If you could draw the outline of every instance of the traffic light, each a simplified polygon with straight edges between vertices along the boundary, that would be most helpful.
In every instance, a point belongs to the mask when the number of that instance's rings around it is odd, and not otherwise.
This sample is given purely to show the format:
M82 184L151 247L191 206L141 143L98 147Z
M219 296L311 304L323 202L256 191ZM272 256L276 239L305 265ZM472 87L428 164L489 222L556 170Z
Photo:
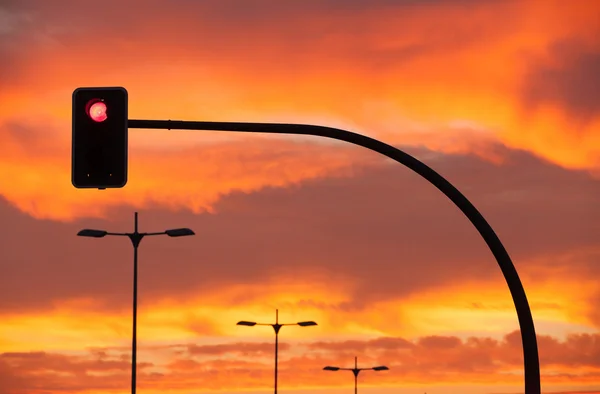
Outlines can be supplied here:
M92 88L78 88L73 92L72 115L72 184L77 188L95 188L102 189L123 187L127 184L128 142L128 94L125 88L119 87L96 87Z

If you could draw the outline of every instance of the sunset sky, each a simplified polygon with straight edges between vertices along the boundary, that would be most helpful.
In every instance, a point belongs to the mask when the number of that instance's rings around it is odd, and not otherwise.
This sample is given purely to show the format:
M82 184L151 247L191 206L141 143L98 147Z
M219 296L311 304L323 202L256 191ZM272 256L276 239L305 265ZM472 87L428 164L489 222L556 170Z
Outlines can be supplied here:
M457 186L487 218L510 253L527 292L537 330L544 392L600 392L600 2L595 0L554 1L414 0L152 0L148 1L2 0L0 4L0 373L0 394L124 394L130 391L132 248L127 238L90 239L75 236L82 227L124 232L133 230L133 212L139 211L141 232L189 226L197 235L191 238L145 238L140 247L138 388L141 394L272 393L274 331L269 327L239 327L239 319L273 323L277 307L281 322L316 320L318 327L283 327L280 336L280 391L285 394L351 394L352 373L322 371L325 365L352 367L356 355L361 368L387 364L390 371L362 373L359 378L360 394L469 394L523 392L523 354L515 308L497 263L474 227L444 195L409 170L362 148L318 138L189 131L130 130L129 184L121 190L75 190L70 182L71 93L80 86L124 86L129 92L129 118L310 123L343 128L378 138L419 158Z

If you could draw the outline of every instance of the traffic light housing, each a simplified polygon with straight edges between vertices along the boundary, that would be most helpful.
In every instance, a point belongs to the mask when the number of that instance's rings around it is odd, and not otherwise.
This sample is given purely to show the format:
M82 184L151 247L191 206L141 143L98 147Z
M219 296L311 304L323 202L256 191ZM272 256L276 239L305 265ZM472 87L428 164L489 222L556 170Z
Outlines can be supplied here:
M93 87L91 88L78 88L73 92L72 101L72 185L77 188L95 188L99 189L114 188L121 188L127 184L128 160L128 94L126 89L121 87Z

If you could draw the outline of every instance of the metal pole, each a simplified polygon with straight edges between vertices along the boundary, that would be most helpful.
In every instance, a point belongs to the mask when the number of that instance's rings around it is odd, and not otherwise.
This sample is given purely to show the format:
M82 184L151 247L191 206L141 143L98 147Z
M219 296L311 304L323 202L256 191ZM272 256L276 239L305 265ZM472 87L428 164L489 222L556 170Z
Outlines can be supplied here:
M137 298L138 266L138 250L139 242L141 239L138 230L138 213L135 211L134 218L134 230L133 237L131 237L134 249L133 286L133 318L132 341L132 359L131 393L136 394L136 381L137 359Z
M277 394L278 386L278 333L276 333L275 342L275 366L274 385L274 393Z
M354 394L357 394L357 387L358 373L359 371L357 365L357 356L355 356L355 363L354 380Z
M275 337L275 360L274 381L274 393L277 394L278 388L278 335L279 331L278 326L278 309L276 309L276 320Z

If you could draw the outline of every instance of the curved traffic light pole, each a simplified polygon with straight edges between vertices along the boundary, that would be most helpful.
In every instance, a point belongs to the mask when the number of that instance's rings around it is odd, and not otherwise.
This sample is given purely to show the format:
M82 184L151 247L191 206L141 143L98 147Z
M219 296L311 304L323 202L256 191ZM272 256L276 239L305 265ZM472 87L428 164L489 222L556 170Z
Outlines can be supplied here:
M319 136L344 141L361 146L386 156L409 168L427 180L448 197L463 213L471 222L480 234L493 254L503 274L511 293L518 317L521 334L524 358L525 394L541 394L539 358L536 335L530 307L521 281L509 255L495 232L481 214L465 196L446 179L425 164L408 154L390 145L369 137L340 129L313 125L266 123L220 122L156 120L128 120L128 127L141 129L200 130L283 134Z

